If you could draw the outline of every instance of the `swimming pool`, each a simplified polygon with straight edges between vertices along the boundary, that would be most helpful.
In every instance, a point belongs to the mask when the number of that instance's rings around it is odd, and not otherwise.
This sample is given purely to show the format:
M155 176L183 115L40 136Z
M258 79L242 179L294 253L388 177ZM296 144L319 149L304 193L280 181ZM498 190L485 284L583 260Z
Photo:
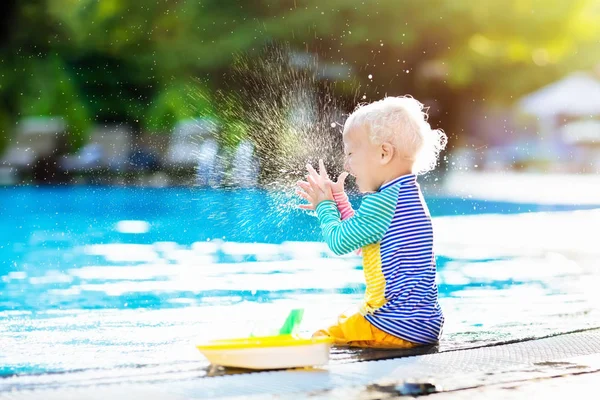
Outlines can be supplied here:
M316 219L295 208L297 200L287 193L256 190L162 189L99 187L71 187L51 188L15 187L0 189L0 373L5 385L16 385L29 374L105 369L123 375L129 371L158 366L178 370L200 370L207 364L193 346L198 339L263 332L280 324L290 308L305 307L304 331L314 330L360 299L363 288L360 258L333 256L320 241ZM436 243L441 303L447 319L442 347L449 349L600 326L598 286L598 251L581 224L598 225L600 213L595 209L572 211L581 207L547 206L429 197L428 201L437 229Z

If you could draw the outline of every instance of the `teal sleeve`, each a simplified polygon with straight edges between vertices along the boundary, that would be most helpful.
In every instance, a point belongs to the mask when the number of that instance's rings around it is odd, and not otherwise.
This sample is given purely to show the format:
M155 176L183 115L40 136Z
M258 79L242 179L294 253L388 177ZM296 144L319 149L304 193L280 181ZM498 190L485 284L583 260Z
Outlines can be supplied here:
M316 210L324 238L330 249L337 255L346 254L369 244L375 243L381 240L388 229L394 215L398 192L394 190L387 190L366 196L354 216L343 221L340 218L340 214L334 201L323 201L317 206Z

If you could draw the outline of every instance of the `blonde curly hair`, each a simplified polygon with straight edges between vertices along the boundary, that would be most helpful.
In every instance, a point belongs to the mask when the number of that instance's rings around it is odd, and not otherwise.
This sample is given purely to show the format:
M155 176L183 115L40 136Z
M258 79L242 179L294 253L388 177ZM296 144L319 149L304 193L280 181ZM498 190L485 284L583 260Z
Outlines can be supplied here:
M439 154L447 144L447 135L440 129L432 129L428 121L428 116L423 104L410 96L401 97L387 97L369 104L359 104L346 121L344 127L344 133L353 127L361 127L366 128L371 142L376 144L389 143L406 158L413 161L413 174L424 174L434 169L437 165Z

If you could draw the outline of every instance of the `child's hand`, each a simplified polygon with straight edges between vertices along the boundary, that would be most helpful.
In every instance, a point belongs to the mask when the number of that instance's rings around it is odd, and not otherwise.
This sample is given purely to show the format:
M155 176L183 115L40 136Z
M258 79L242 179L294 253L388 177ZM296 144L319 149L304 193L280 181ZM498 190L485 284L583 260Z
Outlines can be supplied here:
M308 178L308 182L304 181L298 182L298 186L303 190L297 190L297 194L306 200L309 204L302 204L298 207L308 210L315 210L318 204L326 200L334 200L331 188L330 182L320 183L316 182L309 174Z
M304 191L296 191L300 196L307 200L309 204L299 205L303 209L314 210L319 203L326 200L333 200L332 188L333 184L329 178L325 169L323 161L319 160L320 166L318 174L310 164L307 165L307 169L309 173L307 177L307 181L302 181L298 182L298 186ZM341 176L335 184L341 184L342 190L345 177L344 176L343 180Z
M348 173L348 172L343 171L339 176L336 182L329 181L331 182L331 188L333 193L342 193L344 192L344 188L345 180L349 174Z
M344 192L344 188L345 180L349 174L345 171L340 174L336 182L333 182L329 177L322 159L319 159L319 172L318 174L310 164L307 165L307 168L310 174L315 180L321 178L325 182L330 184L333 193L340 193Z
M315 210L317 205L318 205L315 194L310 184L306 181L300 181L296 184L303 190L297 190L296 193L301 197L305 199L309 204L303 204L299 205L299 208L307 210Z
M316 180L311 177L313 176L308 176L308 181L312 190L313 196L312 198L315 205L315 207L323 201L329 200L334 201L331 186L331 181L320 180Z

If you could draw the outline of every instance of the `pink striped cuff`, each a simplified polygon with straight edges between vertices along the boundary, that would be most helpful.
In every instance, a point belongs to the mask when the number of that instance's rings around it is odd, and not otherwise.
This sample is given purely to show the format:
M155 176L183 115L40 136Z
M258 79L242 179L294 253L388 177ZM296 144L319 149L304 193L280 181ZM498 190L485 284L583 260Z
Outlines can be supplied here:
M344 220L350 218L354 215L354 211L351 206L348 197L345 192L340 192L336 193L332 193L338 209L341 215L341 219ZM357 255L361 255L362 251L359 249L355 251Z
M345 192L341 192L337 193L333 193L334 200L336 204L341 215L342 220L348 219L354 215L354 211L351 206L348 197Z

